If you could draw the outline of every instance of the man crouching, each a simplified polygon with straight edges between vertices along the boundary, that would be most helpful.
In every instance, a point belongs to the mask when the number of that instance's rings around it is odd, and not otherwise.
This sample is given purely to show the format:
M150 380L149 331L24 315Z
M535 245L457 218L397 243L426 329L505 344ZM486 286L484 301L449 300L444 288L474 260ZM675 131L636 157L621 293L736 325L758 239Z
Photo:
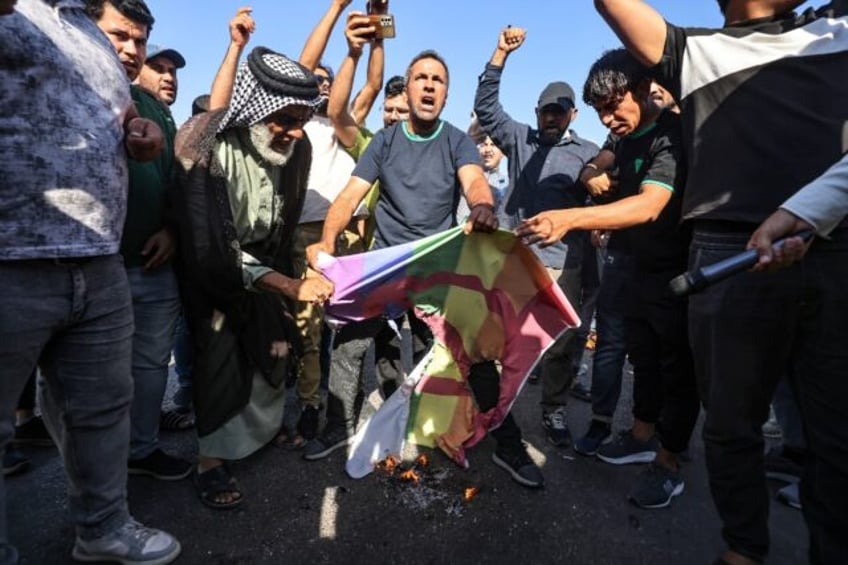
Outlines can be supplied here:
M180 129L176 141L176 152L180 166L180 192L178 196L181 231L181 261L186 307L195 347L195 402L199 440L199 456L196 483L201 502L215 508L231 508L241 503L243 496L224 461L244 458L271 441L279 430L284 406L285 380L296 363L299 335L289 312L288 300L323 302L332 293L332 284L323 278L293 279L290 259L291 239L303 204L312 151L302 127L311 117L320 93L314 75L295 61L262 47L254 49L238 70L230 107L197 116Z

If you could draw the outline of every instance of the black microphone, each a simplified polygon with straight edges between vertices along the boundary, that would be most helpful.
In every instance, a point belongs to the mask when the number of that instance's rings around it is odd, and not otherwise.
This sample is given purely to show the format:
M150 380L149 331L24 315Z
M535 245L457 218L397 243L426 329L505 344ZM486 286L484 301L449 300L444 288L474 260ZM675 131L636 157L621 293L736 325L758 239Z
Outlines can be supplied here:
M669 286L674 295L682 296L698 292L710 285L751 268L758 262L759 256L756 249L752 249L712 264L681 274L670 281ZM809 230L803 230L789 237L801 237L805 242L810 240L814 234ZM788 238L782 238L773 243L773 249L780 249Z

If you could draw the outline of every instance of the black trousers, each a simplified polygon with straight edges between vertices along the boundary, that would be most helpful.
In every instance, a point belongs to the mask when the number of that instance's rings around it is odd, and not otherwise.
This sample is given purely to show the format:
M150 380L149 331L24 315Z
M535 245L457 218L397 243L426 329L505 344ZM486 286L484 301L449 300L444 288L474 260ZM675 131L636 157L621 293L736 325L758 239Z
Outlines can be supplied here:
M700 404L687 328L687 299L672 295L667 283L680 272L646 273L636 270L628 286L627 294L629 298L625 320L625 329L627 348L634 370L633 415L641 421L656 424L662 446L675 454L686 450L700 410Z
M796 391L809 449L800 491L803 511L810 533L810 561L815 564L844 563L848 550L848 417L844 408L848 392L848 230L837 230L830 241L817 239L801 263L774 273L742 273L689 298L690 337L701 396L707 410L703 434L711 492L723 524L723 535L731 550L760 561L769 551L768 519L769 497L764 474L764 442L760 428L767 418L777 380L786 374ZM689 266L707 265L743 251L753 225L747 228L699 222L695 226Z

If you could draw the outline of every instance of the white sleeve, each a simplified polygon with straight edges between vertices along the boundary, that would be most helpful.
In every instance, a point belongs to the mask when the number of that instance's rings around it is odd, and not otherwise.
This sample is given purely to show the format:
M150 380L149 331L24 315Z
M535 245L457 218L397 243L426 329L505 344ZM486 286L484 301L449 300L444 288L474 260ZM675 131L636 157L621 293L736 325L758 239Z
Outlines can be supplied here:
M814 227L819 235L828 235L841 221L848 213L848 155L846 155L822 175L804 187L782 204L781 208L802 219Z

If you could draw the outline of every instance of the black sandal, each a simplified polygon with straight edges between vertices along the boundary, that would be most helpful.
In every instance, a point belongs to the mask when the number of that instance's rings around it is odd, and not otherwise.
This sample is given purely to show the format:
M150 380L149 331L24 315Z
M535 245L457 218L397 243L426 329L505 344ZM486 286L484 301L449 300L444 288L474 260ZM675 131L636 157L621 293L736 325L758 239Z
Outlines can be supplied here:
M198 495L202 503L207 506L216 509L229 509L237 507L242 503L243 499L242 493L238 488L236 479L230 472L226 465L223 464L201 473L197 472L194 477L194 481ZM216 500L217 496L223 494L238 494L238 497L229 502L220 502Z

